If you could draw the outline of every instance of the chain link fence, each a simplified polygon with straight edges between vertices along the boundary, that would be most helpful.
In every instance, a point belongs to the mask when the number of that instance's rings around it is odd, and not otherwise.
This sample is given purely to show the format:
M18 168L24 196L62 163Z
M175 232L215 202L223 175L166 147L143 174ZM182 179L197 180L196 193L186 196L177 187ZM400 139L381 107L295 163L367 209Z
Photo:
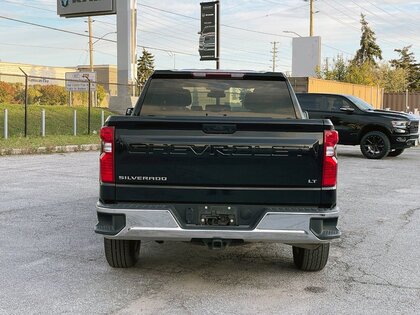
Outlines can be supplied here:
M119 88L127 89L127 95L138 96L140 89L135 85L122 85L112 82L90 81L86 78L79 80L72 80L60 78L37 76L23 74L12 74L0 73L0 130L2 130L3 138L29 136L62 135L79 135L97 133L105 120L111 113L109 107L112 98L116 96ZM72 92L67 89L72 86ZM90 86L91 93L88 92Z

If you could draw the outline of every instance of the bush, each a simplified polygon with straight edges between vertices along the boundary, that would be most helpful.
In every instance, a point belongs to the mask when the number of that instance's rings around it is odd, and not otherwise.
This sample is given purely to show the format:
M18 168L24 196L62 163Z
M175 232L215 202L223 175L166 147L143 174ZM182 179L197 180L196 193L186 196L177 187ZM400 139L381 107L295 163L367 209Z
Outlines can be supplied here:
M35 104L40 105L65 105L67 102L67 93L64 87L59 86L55 85L34 85L28 87L28 104L35 105ZM20 104L24 103L25 95L25 91L24 87L17 92L16 99Z
M0 103L14 103L15 101L16 96L17 92L17 88L16 84L12 84L4 82L0 82Z
M46 85L40 87L40 91L41 95L39 99L39 103L42 105L65 105L67 102L67 93L64 87L59 86L55 85Z
M28 89L28 104L39 104L39 100L42 95L40 91L40 85L35 85L33 86L29 86ZM25 100L25 88L23 87L17 91L15 98L18 103L23 104Z

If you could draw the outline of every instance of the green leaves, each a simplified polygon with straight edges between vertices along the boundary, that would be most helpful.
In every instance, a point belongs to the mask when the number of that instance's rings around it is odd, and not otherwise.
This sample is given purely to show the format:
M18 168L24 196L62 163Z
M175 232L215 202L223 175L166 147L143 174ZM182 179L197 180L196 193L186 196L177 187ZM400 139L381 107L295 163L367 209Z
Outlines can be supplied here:
M137 82L139 90L141 90L148 79L152 74L154 70L154 58L153 54L152 54L145 49L143 49L143 52L137 63L138 82Z
M399 58L391 60L390 63L394 68L406 71L406 79L407 81L406 88L410 90L420 90L420 64L416 60L413 52L408 51L413 47L411 45L402 48L393 50L399 54Z
M363 14L361 14L361 18L360 22L362 26L361 29L362 33L360 43L360 47L356 54L355 58L354 58L353 62L359 66L363 65L367 62L372 64L376 66L377 62L377 59L382 60L382 50L376 42L376 38L375 33L370 27Z

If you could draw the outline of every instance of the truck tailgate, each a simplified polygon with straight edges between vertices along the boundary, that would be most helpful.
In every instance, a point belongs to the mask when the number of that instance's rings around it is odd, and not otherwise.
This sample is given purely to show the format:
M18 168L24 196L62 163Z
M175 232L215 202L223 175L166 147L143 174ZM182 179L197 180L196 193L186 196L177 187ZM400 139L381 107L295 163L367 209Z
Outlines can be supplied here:
M115 160L116 199L120 202L138 202L181 203L185 202L208 203L224 203L289 205L320 205L323 157L323 132L325 128L323 121L283 121L274 123L242 122L224 121L224 123L176 121L171 120L160 122L136 118L126 119L126 123L118 122L116 131Z

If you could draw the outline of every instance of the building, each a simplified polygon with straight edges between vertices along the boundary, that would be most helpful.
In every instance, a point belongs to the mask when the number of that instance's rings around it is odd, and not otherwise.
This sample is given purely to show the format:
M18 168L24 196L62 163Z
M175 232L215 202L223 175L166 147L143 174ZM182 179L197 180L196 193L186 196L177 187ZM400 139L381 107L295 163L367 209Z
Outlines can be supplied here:
M24 83L24 75L21 69L30 76L28 79L30 85L40 84L43 85L56 85L65 86L65 73L77 71L77 68L65 67L59 67L36 65L26 64L20 63L0 62L0 81L11 83Z
M28 74L29 85L41 84L42 85L54 85L65 86L65 74L68 72L89 71L90 67L88 66L82 65L75 67L61 67L37 65L18 63L0 62L0 81L11 83L20 83L24 84L25 79L21 69ZM117 66L113 65L95 65L94 70L97 74L97 82L104 87L109 96L113 96L117 95Z

